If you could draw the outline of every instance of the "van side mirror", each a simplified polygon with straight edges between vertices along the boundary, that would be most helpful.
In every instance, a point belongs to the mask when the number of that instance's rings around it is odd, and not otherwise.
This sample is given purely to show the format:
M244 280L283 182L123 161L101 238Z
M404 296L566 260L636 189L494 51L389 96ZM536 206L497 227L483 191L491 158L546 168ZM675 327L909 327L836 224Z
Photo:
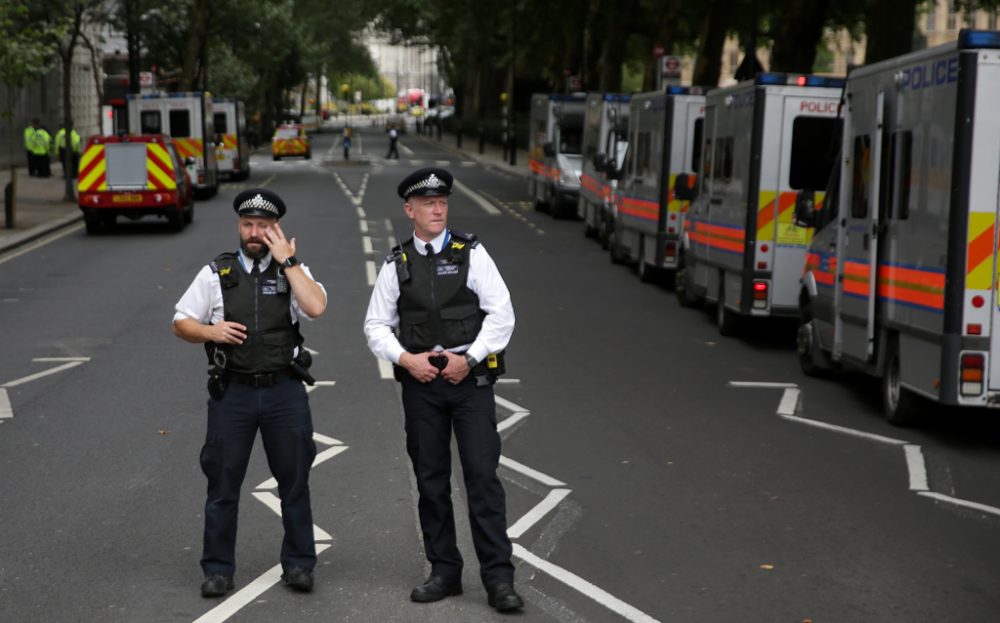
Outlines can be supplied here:
M595 170L599 172L608 172L608 161L607 156L603 153L596 153L593 158L593 162Z
M193 157L190 156L186 157L184 162L186 166L194 166L197 164L197 160Z
M795 220L795 224L800 227L815 227L816 223L815 198L815 191L811 190L799 190L796 196L795 208L794 212Z
M696 189L697 175L687 173L683 173L676 176L674 184L674 198L683 201L693 201L697 194Z
M543 146L543 152L546 157L555 157L556 154L553 143L547 141Z
M604 171L606 179L611 180L622 180L622 170L618 168L611 162L607 162L606 166Z

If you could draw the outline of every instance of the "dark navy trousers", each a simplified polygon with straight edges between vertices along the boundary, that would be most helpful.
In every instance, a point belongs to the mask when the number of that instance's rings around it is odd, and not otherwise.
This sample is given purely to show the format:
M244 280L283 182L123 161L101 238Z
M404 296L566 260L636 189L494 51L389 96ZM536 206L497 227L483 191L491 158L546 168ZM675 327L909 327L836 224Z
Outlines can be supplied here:
M208 480L202 565L205 575L219 573L229 576L234 574L238 511L241 489L257 432L259 428L271 472L278 484L284 530L280 559L283 568L298 567L313 570L316 558L308 479L316 449L307 394L301 380L285 379L270 387L256 388L230 381L221 400L209 399L206 441L201 453L201 466Z
M417 481L419 496L418 508L426 555L432 567L431 573L452 582L461 580L463 560L457 546L455 524L451 494L451 433L454 428L466 491L473 542L480 565L480 575L484 586L490 587L499 582L513 582L512 547L507 531L505 492L497 474L500 454L500 438L496 428L496 411L492 386L477 387L471 375L456 386L439 377L425 385L404 372L401 381L408 451Z

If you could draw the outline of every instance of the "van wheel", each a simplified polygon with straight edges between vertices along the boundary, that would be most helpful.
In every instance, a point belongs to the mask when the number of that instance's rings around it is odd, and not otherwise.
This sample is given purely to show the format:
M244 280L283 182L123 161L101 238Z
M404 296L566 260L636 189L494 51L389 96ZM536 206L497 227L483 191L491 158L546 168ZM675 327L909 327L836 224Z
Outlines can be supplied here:
M192 201L187 207L183 214L183 221L185 224L189 224L193 222L194 210L194 205Z
M883 408L886 420L892 425L902 427L911 426L918 421L920 414L920 398L901 385L900 362L897 341L890 342L886 357L886 361L881 384Z
M813 318L809 304L805 304L800 309L796 346L800 367L807 376L818 377L827 376L833 368L833 363L827 353L823 351L819 343L815 319Z
M273 158L274 161L280 161L280 156L274 155Z
M690 273L690 269L686 267L680 267L674 273L674 290L679 303L682 307L691 308L695 307L701 304L702 300L694 294L688 276Z
M602 249L609 250L610 230L611 226L610 219L602 214L597 228L597 237Z
M184 227L185 222L183 212L179 211L172 211L167 214L168 226L171 231L180 232Z
M617 265L623 264L627 261L628 257L622 250L621 236L618 228L613 223L610 227L608 246L611 262Z
M84 221L87 234L92 235L99 235L102 231L102 225L100 219L96 217L85 217Z
M739 331L740 319L739 315L727 308L725 304L725 293L724 276L720 280L719 293L716 314L716 323L720 334L724 336L733 336L738 335Z

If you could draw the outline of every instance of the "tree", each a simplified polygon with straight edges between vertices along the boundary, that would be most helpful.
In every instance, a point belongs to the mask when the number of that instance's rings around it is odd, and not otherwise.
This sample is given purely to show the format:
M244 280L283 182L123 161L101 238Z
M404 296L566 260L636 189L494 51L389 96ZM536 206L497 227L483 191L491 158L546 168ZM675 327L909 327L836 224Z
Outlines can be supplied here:
M8 146L10 173L10 182L14 204L11 208L12 219L5 225L11 229L15 224L17 189L17 174L14 155L15 133L13 125L16 97L20 90L46 74L54 61L48 43L50 37L60 35L61 29L31 22L26 6L0 2L0 81L7 87L0 115L11 129Z

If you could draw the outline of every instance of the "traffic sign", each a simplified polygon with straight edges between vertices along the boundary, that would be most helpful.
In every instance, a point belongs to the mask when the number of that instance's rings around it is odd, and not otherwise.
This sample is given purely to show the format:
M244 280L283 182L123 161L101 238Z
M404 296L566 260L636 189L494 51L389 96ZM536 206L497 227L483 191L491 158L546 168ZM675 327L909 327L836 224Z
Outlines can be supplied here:
M655 44L653 47L653 57L659 58L663 56L665 52L665 47L661 44Z

